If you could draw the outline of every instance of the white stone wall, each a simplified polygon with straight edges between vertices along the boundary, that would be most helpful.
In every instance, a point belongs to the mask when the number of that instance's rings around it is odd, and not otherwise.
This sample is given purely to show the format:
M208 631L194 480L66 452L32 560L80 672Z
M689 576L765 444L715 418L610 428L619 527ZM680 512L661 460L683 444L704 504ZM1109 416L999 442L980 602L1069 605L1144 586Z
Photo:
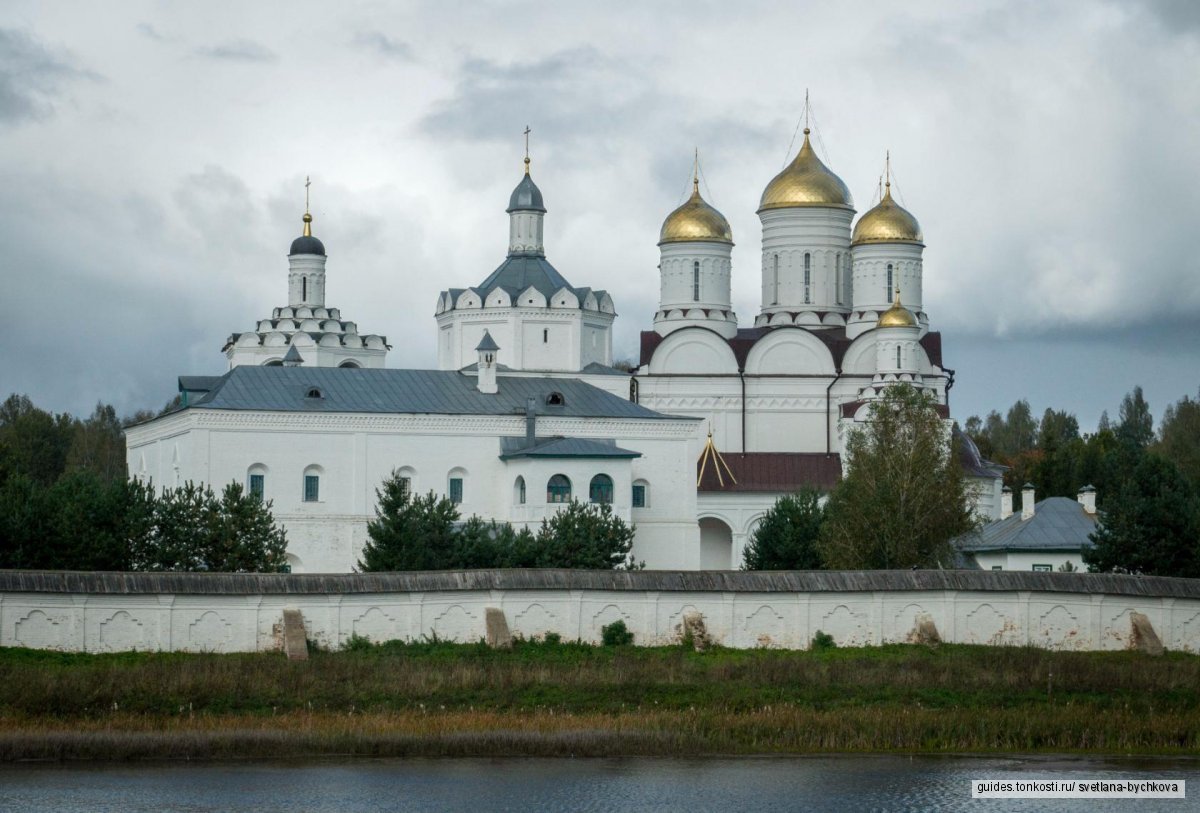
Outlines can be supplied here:
M531 639L554 631L569 640L599 641L602 626L622 618L639 644L666 644L675 641L684 614L700 613L713 640L727 647L806 648L817 630L832 635L840 647L906 642L920 618L930 619L945 642L999 645L1031 645L1070 650L1119 650L1131 647L1131 612L1146 614L1166 649L1200 652L1200 600L1087 593L1017 591L770 592L516 589L393 593L227 595L0 593L0 646L92 652L155 650L221 652L269 651L280 648L279 628L284 607L300 610L310 639L325 647L338 647L355 634L378 641L436 636L443 640L467 642L483 639L485 608L502 608L514 633Z
M812 206L764 210L759 213L762 225L762 315L769 315L778 312L819 311L846 314L850 312L851 232L852 210ZM809 254L809 284L804 283L804 254Z
M852 338L874 327L880 314L888 309L894 301L895 289L899 286L902 304L918 317L922 335L928 328L928 320L923 308L923 247L917 244L895 243L867 243L853 247L853 312L848 323L847 335ZM888 288L887 267L892 266L892 287Z
M494 291L485 304L473 290L464 291L455 303L447 303L445 297L439 298L437 320L439 328L438 365L441 370L458 370L477 361L476 348L486 329L500 348L497 355L498 363L514 370L577 372L591 362L612 365L612 324L615 317L611 298L606 295L598 300L590 293L583 304L566 288L548 300L533 288L517 297L517 303L511 304L504 290Z

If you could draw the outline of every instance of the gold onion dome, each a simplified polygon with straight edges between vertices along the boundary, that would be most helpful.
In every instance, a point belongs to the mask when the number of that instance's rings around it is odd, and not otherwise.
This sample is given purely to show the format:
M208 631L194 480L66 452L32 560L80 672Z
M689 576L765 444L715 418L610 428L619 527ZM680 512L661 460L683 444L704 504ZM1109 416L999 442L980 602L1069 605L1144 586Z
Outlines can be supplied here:
M762 195L759 211L774 209L798 207L831 207L853 209L853 201L850 193L843 181L823 164L812 148L809 137L810 129L805 127L802 147L791 163L768 184Z
M686 202L668 215L661 228L659 243L702 241L732 243L731 227L725 217L717 210L702 199L698 187L698 179L693 179L693 193Z
M882 328L897 327L918 327L918 322L914 314L901 304L899 288L897 288L894 301L891 307L880 316L876 326Z
M923 237L919 224L913 215L894 201L890 194L890 180L885 187L885 192L880 202L859 219L853 230L852 245L868 243L906 243L923 244Z

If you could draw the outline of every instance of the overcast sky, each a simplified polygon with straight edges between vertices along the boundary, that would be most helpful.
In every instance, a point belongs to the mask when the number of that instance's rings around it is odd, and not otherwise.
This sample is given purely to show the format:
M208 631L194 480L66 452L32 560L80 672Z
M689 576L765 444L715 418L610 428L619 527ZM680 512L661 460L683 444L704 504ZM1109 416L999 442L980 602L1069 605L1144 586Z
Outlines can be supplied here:
M522 128L532 126L533 175L545 195L547 256L573 285L608 288L616 301L615 354L631 359L657 305L657 235L662 219L688 194L693 146L701 149L706 197L730 219L734 236L734 307L747 327L760 304L758 196L785 162L809 88L822 158L850 186L860 213L870 207L888 148L901 198L925 232L925 306L958 378L950 399L956 417L1005 408L1019 398L1076 412L1086 430L1134 384L1143 385L1155 411L1200 387L1200 141L1200 3L1184 0L1130 2L616 3L54 3L5 1L0 19L0 352L0 396L23 391L45 408L84 413L99 399L126 411L159 406L174 394L177 375L223 373L222 342L286 302L286 249L300 230L305 176L311 174L315 232L328 248L327 302L366 331L389 336L391 367L436 367L434 307L438 290L479 284L502 259L507 245L506 201L522 170Z

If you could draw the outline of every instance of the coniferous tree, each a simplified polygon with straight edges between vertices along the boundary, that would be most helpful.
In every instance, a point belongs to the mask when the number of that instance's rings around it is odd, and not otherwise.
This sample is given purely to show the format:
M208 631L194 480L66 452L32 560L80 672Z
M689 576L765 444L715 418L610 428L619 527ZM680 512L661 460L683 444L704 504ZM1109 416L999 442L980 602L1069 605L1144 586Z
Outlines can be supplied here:
M613 513L610 504L582 503L575 499L544 521L537 535L538 566L546 567L593 569L635 568L630 556L635 529Z
M796 494L782 496L767 512L754 531L744 553L743 570L804 570L821 569L822 563L817 547L825 512L820 502L820 493L814 489L806 488Z
M1191 483L1194 489L1200 492L1200 400L1193 400L1186 396L1176 403L1167 407L1160 428L1160 439L1156 447L1160 454L1175 463Z
M890 386L872 406L866 427L852 431L846 447L848 474L830 495L818 548L826 567L841 569L881 569L950 566L952 554L950 540L974 528L973 495L949 441L949 434L936 411L933 395L904 384Z
M1083 552L1084 561L1092 571L1190 577L1200 577L1200 499L1185 477L1173 463L1153 453L1146 453L1107 502L1096 531L1090 536L1096 546Z
M1120 420L1116 429L1117 438L1140 449L1148 447L1154 441L1153 418L1140 386L1135 386L1133 390L1124 397L1120 406L1119 413Z
M408 485L396 471L376 489L377 503L375 510L376 518L367 525L368 539L358 566L361 571L401 571L446 569L454 566L455 523L459 520L458 510L448 498L438 496L431 491L427 495L412 497Z

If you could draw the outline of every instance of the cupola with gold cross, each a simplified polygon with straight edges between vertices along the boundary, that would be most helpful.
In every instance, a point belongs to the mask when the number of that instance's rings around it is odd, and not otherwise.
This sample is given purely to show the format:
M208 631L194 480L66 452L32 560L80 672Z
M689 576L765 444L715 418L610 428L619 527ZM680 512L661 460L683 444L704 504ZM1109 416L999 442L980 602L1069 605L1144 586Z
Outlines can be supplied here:
M694 155L691 196L667 216L660 231L660 304L654 320L655 330L662 336L684 327L704 327L728 338L737 334L737 319L731 308L731 254L733 243L729 223L719 211L704 200L700 193L701 173L697 149Z

